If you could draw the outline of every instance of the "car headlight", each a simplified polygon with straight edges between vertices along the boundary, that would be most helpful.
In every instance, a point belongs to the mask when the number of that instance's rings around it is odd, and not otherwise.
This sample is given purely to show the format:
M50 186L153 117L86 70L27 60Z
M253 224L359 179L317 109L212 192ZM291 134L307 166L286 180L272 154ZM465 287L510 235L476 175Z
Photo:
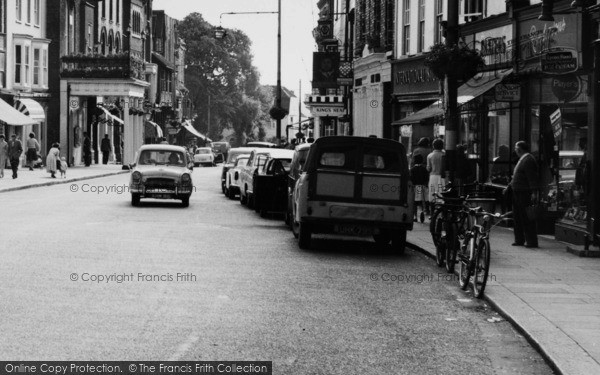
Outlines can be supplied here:
M136 184L140 184L142 179L142 174L138 171L134 171L132 175L132 183Z
M189 184L191 181L191 176L188 174L186 173L182 175L181 179L182 183L187 184Z

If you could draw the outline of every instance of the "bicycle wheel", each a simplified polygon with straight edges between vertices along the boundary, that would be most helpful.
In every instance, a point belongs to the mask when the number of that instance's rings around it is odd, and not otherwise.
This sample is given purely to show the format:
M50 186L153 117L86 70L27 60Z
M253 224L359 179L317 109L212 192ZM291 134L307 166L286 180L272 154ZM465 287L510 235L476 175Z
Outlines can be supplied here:
M486 285L489 273L490 259L490 246L489 242L487 238L483 238L478 241L477 246L477 253L475 259L474 273L473 282L473 290L475 298L482 298Z
M437 208L434 212L431 219L430 226L430 230L434 244L436 248L436 264L440 267L444 267L446 249L445 244L445 240L442 236L443 224L443 212L441 208Z
M460 252L458 256L460 265L459 274L459 285L462 290L466 290L469 284L470 279L472 271L470 255L470 243L472 240L470 235L465 237L463 244L460 248Z
M445 222L446 230L446 242L445 263L446 269L449 274L454 272L457 253L460 243L457 238L458 226L456 223L451 223Z

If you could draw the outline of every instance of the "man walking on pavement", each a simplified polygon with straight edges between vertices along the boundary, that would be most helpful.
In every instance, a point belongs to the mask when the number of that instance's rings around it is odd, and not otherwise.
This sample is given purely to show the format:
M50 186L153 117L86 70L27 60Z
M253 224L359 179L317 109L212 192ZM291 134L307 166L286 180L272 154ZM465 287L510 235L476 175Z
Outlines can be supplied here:
M538 188L538 168L537 163L533 155L529 153L530 149L528 144L524 141L520 141L515 144L515 151L519 159L514 170L512 179L507 188L512 190L513 203L514 233L515 242L511 245L516 246L521 246L525 245L528 248L538 248L538 243L536 221L529 218L527 214L527 207L531 206L534 199L533 196Z
M91 161L92 157L91 152L91 141L89 137L87 132L82 133L84 137L83 144L83 155L85 166L88 167L91 165Z
M16 135L12 133L11 138L8 143L8 155L13 173L12 178L15 179L18 177L18 171L20 159L23 149L21 141L17 139Z
M101 142L101 149L100 147L102 154L102 163L106 165L108 162L111 149L111 146L108 134L105 134L105 135Z

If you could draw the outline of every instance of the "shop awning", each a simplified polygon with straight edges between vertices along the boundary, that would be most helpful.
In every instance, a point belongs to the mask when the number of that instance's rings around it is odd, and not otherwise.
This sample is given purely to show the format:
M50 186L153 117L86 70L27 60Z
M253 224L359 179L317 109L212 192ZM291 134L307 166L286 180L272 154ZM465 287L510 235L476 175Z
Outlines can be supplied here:
M106 116L106 120L110 119L122 125L124 125L124 121L118 117L109 112L107 109L101 106L98 106L104 113Z
M16 99L14 107L20 112L34 120L40 122L46 122L46 116L43 107L36 101L32 99L26 98Z
M485 73L469 80L458 88L457 98L457 102L459 106L464 104L485 93L491 89L497 84L501 82L505 77L512 73L512 68L505 71L494 71ZM444 115L444 110L440 99L429 106L406 117L400 120L393 122L392 125L400 125L417 124L426 119Z
M200 138L205 141L212 142L212 140L211 140L204 135L200 133L194 128L189 120L187 120L183 122L182 125L187 131L199 138Z
M11 106L7 103L4 100L0 99L0 124L11 126L20 126L35 125L39 122L35 120L28 116L27 116Z
M161 127L156 123L152 121L146 121L147 123L151 125L156 129L157 137L158 137L162 138L164 135Z

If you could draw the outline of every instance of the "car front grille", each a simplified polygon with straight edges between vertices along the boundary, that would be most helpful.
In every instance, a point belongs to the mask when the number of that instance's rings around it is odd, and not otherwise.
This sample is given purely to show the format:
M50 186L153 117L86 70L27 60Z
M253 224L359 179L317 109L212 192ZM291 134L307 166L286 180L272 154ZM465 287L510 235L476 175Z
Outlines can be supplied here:
M171 179L163 178L148 178L145 184L147 189L148 188L157 188L170 189L174 189L176 185L175 181Z

